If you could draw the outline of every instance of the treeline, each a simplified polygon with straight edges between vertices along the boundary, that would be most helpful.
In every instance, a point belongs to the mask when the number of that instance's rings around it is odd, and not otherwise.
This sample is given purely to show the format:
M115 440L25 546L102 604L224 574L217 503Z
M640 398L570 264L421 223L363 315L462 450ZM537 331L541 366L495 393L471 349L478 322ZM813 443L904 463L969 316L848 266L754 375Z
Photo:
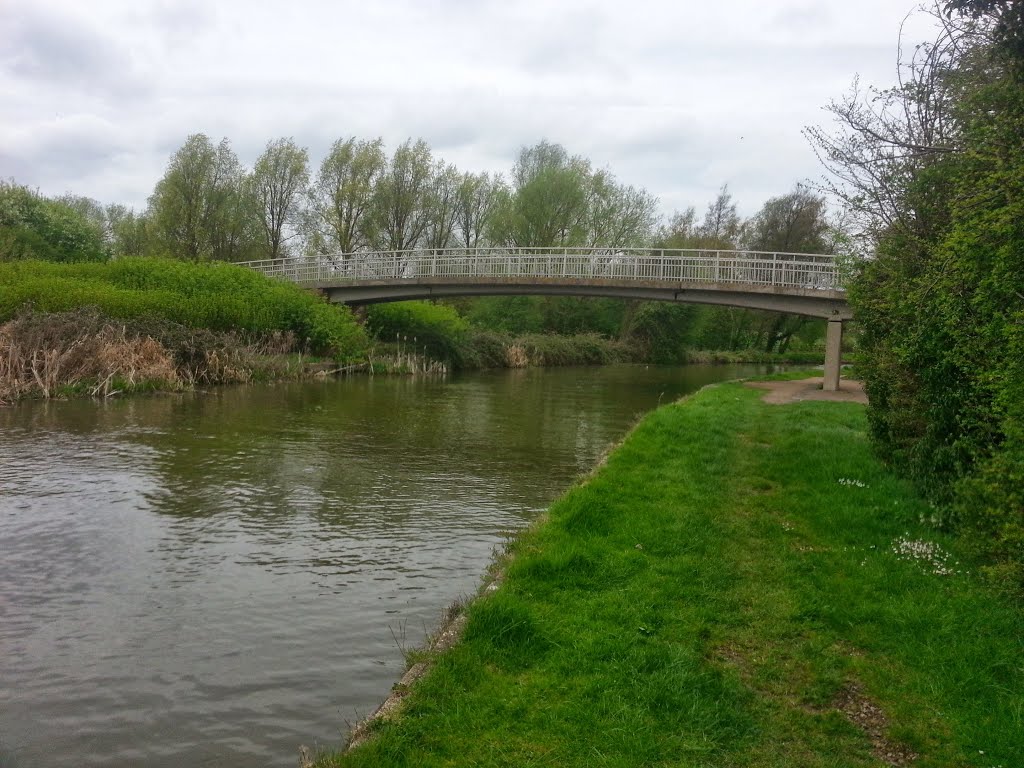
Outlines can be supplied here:
M303 254L505 244L520 246L585 245L630 246L648 244L655 228L657 201L649 192L619 183L609 171L594 169L589 161L547 141L522 150L509 179L484 173L462 172L434 154L425 142L408 140L388 155L382 140L338 139L316 170L310 167L308 151L288 137L270 141L251 169L244 168L226 138L215 144L204 134L195 134L173 154L143 213L70 194L49 202L14 184L4 185L3 198L18 199L19 209L0 214L0 226L34 225L35 211L76 212L88 223L108 253L120 256L161 256L199 261L240 261L284 258ZM25 256L34 244L27 241L16 251L4 248L6 258ZM53 249L39 248L39 257L54 258Z
M646 190L622 183L609 171L548 141L522 148L507 176L461 171L434 154L424 141L406 141L388 154L381 139L339 138L316 169L310 166L308 151L287 137L271 141L250 169L242 165L226 138L215 144L205 135L195 134L174 153L142 212L69 194L50 200L12 182L0 183L0 262L33 258L55 261L93 261L136 256L208 262L295 258L310 254L456 246L646 246L670 248L743 248L796 252L838 252L846 246L842 228L829 218L823 198L802 187L768 201L754 217L744 221L725 186L700 216L693 206L662 222L657 213L657 199ZM631 345L642 359L663 363L682 362L693 349L785 353L818 344L823 324L803 318L740 309L557 297L515 297L448 302L479 329L508 334L595 334Z
M858 218L866 247L873 252L853 286L851 297L862 332L863 371L870 400L869 416L873 439L884 457L915 480L934 505L937 523L967 532L991 559L988 571L1004 583L1024 589L1024 169L1024 4L984 0L953 0L932 10L942 30L935 42L918 47L902 63L900 85L884 91L856 92L831 106L838 130L811 129L810 136L837 180L834 191Z
M693 206L662 224L657 213L658 200L646 190L623 184L608 170L594 168L591 161L547 141L521 149L508 176L465 172L435 156L423 140L405 142L388 155L382 140L338 139L316 170L310 167L308 150L287 137L270 141L251 169L244 167L225 138L215 145L205 134L194 134L172 155L143 212L71 194L49 200L9 181L0 186L0 228L19 237L0 242L2 260L32 257L59 260L94 260L109 256L160 256L190 260L235 261L274 259L311 254L421 248L508 246L519 247L585 246L742 247L767 250L818 251L832 248L838 233L827 218L823 199L802 188L769 201L754 218L742 221L725 186L700 221Z

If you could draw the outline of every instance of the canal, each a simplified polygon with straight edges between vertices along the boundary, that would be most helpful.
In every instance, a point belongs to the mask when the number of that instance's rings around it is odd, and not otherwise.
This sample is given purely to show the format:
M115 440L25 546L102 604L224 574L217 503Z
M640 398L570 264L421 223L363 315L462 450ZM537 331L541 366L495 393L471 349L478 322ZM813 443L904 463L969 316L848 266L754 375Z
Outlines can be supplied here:
M451 600L473 594L496 546L533 519L627 430L640 414L711 382L757 373L755 366L624 367L533 369L467 374L439 380L380 377L268 385L115 400L30 403L0 409L0 766L295 766L299 746L338 748L351 725L374 710L404 669L401 647L419 646Z

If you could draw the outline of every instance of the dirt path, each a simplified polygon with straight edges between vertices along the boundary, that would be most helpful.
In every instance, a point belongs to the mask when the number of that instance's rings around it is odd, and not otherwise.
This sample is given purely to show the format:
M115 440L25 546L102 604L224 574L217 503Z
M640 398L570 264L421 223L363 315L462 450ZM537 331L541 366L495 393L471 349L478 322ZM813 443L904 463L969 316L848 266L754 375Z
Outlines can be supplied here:
M823 382L822 376L800 380L765 382L748 382L747 386L758 389L767 390L762 400L770 404L784 404L807 400L821 400L867 404L867 397L860 381L847 379L841 381L839 391L827 392L821 389Z

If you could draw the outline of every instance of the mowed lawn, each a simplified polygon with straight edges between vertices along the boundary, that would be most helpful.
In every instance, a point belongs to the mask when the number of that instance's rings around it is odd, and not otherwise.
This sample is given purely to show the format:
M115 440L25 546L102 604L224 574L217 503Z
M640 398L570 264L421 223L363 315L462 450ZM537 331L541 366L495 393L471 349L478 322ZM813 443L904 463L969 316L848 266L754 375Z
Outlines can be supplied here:
M727 383L646 416L600 470L556 501L545 520L519 537L509 548L501 589L470 604L463 642L443 654L405 700L400 718L374 726L375 737L350 753L323 757L320 764L350 766L987 766L1024 767L1024 612L1019 604L990 590L951 539L921 524L931 510L871 455L863 406L815 401L773 407L760 402L761 392Z

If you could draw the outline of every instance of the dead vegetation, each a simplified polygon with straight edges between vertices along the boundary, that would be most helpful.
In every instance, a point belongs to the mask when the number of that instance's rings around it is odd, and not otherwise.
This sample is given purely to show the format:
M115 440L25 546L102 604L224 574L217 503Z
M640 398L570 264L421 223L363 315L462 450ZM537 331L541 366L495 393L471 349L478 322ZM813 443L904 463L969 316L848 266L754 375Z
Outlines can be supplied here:
M143 318L127 324L104 317L96 307L57 313L40 313L27 309L0 327L0 404L27 398L51 398L71 394L82 394L103 397L144 388L171 390L193 385L243 382L285 373L292 363L284 359L297 345L293 334L280 332L257 338L244 338L235 334L188 328L160 318Z
M0 327L0 401L11 401L30 396L49 398L80 387L95 396L108 396L118 389L136 387L145 382L158 382L167 387L177 386L180 380L174 360L166 348L153 338L130 335L126 328L104 320L97 311L76 311L54 314L24 312Z
M506 347L504 351L507 367L512 368L527 368L530 364L530 358L528 353L522 345L514 343Z

